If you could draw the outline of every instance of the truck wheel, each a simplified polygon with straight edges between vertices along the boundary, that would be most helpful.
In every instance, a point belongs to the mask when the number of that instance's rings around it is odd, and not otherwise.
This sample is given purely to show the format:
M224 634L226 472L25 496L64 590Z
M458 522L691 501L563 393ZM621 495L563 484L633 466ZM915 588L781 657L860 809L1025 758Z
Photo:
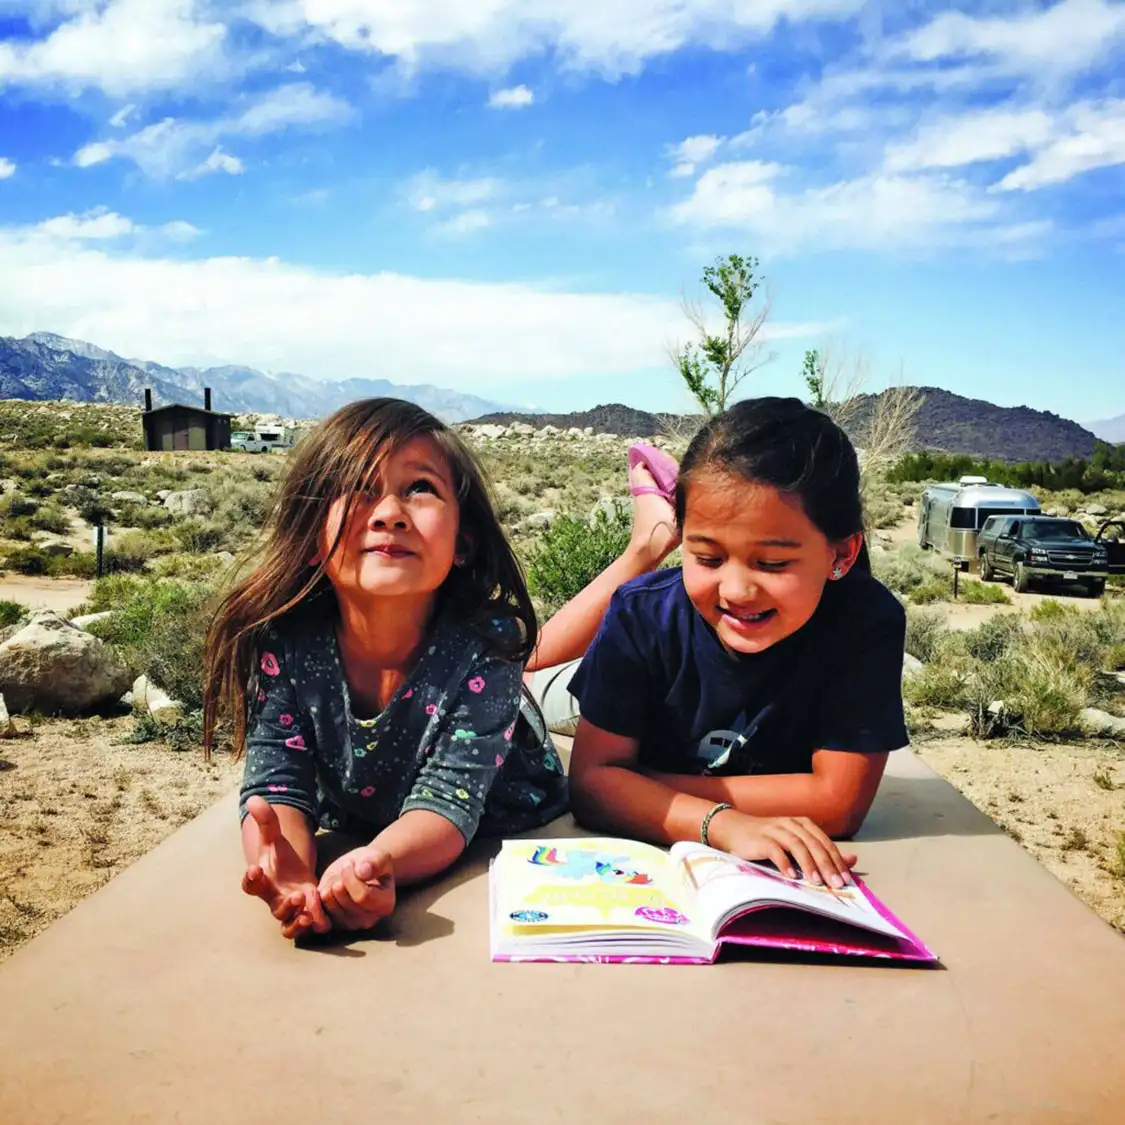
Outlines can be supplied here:
M994 577L994 571L986 553L980 557L980 577L982 581L987 582L992 581Z
M268 446L263 445L260 450L260 452L264 454L268 453L269 449Z
M1013 587L1016 592L1024 593L1028 591L1030 587L1030 580L1025 565L1022 561L1016 563L1013 582Z
M1089 581L1085 586L1090 597L1099 598L1103 596L1106 588L1106 583L1105 579L1096 579Z

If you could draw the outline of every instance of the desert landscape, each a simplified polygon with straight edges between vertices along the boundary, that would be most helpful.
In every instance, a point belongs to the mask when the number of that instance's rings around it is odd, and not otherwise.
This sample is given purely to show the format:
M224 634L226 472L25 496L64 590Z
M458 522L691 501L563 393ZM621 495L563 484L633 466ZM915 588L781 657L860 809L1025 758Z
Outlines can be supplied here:
M0 958L9 954L238 783L239 767L224 753L205 764L199 745L199 657L209 604L243 554L251 553L285 454L142 451L138 410L122 405L0 402L1 640L11 636L41 610L78 621L115 659L130 693L77 717L57 717L35 707L13 714L0 749L0 788L7 813L0 827ZM869 531L876 574L906 601L910 623L905 688L914 750L1114 926L1125 933L1125 734L1088 729L1091 710L1125 724L1125 588L1118 584L1100 601L1075 591L1016 594L1009 586L962 575L954 602L949 566L915 545L914 509L922 483L890 483L877 473L868 484ZM618 552L629 532L625 453L634 435L595 431L595 427L489 423L460 425L490 471L502 520L526 567L540 613L548 614ZM102 578L96 578L91 526L98 520L107 528ZM1104 492L1084 499L1086 507L1125 509L1125 493ZM1009 723L990 722L989 706L1003 700ZM679 453L682 439L658 435L649 439ZM141 675L149 681L148 696L133 699Z

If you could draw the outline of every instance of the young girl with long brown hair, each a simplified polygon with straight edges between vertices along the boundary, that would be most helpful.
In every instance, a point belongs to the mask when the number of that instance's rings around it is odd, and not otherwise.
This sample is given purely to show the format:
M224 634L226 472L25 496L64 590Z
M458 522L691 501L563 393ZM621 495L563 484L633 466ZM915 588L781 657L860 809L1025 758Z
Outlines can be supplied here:
M563 768L538 709L522 691L521 676L580 657L596 632L613 592L621 583L655 568L676 542L669 478L660 486L648 470L669 472L656 450L631 459L634 535L627 551L538 632L521 569L502 531L477 461L455 432L416 405L387 398L351 403L320 424L294 451L267 527L259 563L225 596L209 631L206 650L205 745L210 750L222 721L246 762L240 805L246 893L263 898L289 938L311 931L366 929L394 909L395 885L426 879L450 866L477 832L514 833L546 823L565 809L567 795ZM342 856L317 875L317 827L354 833L369 841Z

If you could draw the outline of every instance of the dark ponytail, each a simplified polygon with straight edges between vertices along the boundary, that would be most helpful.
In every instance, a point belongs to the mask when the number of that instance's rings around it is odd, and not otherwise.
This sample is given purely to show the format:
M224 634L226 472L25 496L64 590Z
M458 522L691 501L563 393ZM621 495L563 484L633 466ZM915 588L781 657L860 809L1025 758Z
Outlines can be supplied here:
M693 478L706 471L719 471L769 485L799 498L807 517L829 541L840 541L864 530L858 459L849 437L828 416L794 398L768 397L742 401L710 419L692 440L680 465L675 498L676 518L683 525L687 492ZM865 540L855 563L857 568L870 572L870 560Z

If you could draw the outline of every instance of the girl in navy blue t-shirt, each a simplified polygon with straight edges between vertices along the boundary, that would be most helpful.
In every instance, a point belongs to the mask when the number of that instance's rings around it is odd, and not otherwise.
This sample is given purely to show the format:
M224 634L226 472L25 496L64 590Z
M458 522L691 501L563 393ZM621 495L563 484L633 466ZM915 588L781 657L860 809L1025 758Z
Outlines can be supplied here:
M742 402L709 421L691 443L680 467L674 504L683 540L683 568L658 571L621 586L570 687L581 712L570 765L571 799L576 816L597 828L666 843L694 838L747 859L768 859L793 876L793 860L815 881L844 882L855 857L841 855L829 837L850 837L861 824L878 788L889 752L908 743L900 692L906 614L892 594L872 578L864 543L857 457L848 437L827 416L793 399L766 398Z

